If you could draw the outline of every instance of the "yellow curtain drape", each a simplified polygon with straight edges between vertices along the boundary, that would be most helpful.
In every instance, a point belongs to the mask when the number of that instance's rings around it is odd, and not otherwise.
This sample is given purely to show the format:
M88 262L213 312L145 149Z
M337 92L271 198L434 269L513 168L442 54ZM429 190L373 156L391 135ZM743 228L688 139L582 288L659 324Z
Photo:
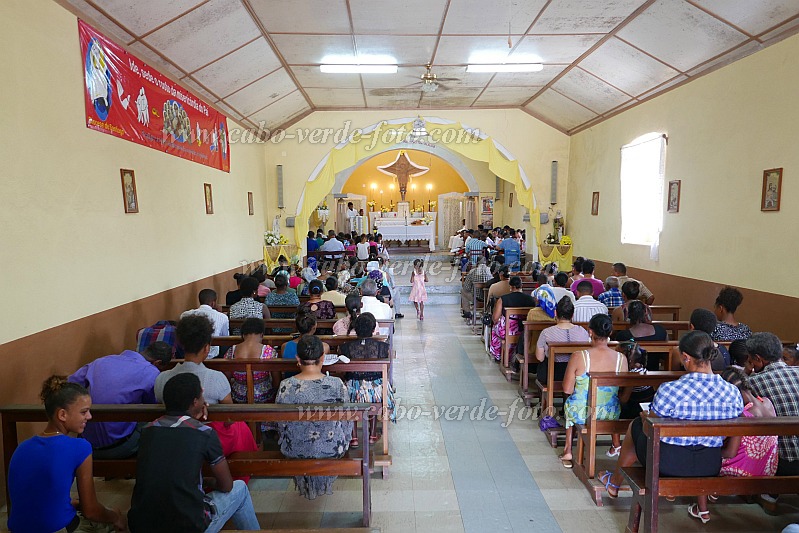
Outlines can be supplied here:
M486 162L492 173L515 186L519 203L530 211L530 224L535 233L536 242L540 243L540 218L533 191L522 182L518 160L507 160L495 145L491 136L478 140L469 136L460 123L446 124L425 121L425 127L428 132L435 130L437 143L456 153L472 160ZM350 142L340 148L334 148L329 154L326 163L313 181L306 182L302 206L295 220L295 236L298 246L304 247L310 218L317 205L332 190L336 174L379 152L389 149L396 144L396 138L392 136L384 136L391 142L385 143L382 134L376 142L369 136L357 141ZM405 124L384 125L383 131L389 127L396 130L401 128L407 132L412 131L412 121Z
M263 246L264 258L264 263L267 267L267 271L270 272L278 265L278 258L282 255L288 259L292 263L298 263L301 259L300 255L302 251L297 245L279 245L277 246Z
M543 243L539 245L539 261L544 265L551 262L557 262L559 271L567 272L571 270L573 262L573 245L554 245Z

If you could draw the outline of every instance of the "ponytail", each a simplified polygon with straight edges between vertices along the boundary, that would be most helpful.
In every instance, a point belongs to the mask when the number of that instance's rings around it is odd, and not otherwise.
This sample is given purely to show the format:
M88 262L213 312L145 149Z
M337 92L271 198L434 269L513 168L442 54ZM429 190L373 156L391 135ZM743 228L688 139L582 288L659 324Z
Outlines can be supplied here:
M349 315L349 323L347 331L347 336L354 329L356 320L360 313L361 303L361 297L356 291L347 295L345 299L345 306Z
M48 418L52 419L58 409L66 408L73 403L80 397L89 395L88 391L83 387L77 384L68 382L65 376L52 375L43 382L40 397L44 405Z

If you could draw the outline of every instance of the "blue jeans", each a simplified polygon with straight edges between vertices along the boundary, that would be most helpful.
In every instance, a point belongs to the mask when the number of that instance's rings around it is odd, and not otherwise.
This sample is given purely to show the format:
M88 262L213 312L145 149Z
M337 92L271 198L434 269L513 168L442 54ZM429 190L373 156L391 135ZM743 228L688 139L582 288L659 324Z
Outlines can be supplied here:
M207 529L205 533L218 533L231 517L237 530L261 530L260 526L256 516L250 494L247 485L241 480L235 480L231 491L227 493L219 491L214 491L208 494L215 505L217 511Z

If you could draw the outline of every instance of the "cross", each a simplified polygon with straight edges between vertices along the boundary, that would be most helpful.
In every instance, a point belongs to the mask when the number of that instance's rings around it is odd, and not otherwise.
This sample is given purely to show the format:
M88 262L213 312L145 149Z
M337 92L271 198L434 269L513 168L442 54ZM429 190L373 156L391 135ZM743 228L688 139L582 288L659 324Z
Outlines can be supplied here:
M395 161L387 165L376 167L380 172L395 177L398 182L402 201L404 202L408 184L411 178L421 175L429 171L429 167L424 167L417 165L410 160L404 151L400 151Z

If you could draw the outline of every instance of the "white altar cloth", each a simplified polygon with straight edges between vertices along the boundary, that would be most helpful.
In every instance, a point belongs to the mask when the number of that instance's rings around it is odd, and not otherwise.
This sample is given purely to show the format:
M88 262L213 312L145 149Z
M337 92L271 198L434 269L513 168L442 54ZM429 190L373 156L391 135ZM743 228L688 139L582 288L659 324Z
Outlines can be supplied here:
M433 223L426 225L405 225L404 221L396 220L390 220L382 221L378 219L376 223L378 229L378 233L382 234L384 240L398 240L403 243L415 240L428 240L430 252L435 251L435 224Z

